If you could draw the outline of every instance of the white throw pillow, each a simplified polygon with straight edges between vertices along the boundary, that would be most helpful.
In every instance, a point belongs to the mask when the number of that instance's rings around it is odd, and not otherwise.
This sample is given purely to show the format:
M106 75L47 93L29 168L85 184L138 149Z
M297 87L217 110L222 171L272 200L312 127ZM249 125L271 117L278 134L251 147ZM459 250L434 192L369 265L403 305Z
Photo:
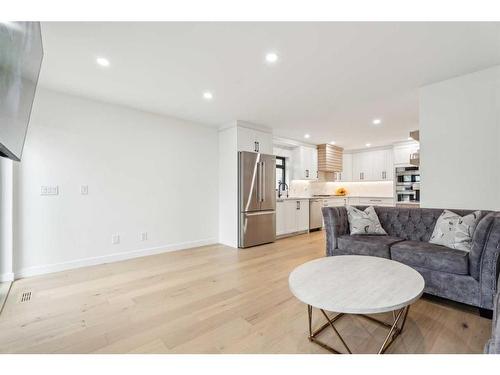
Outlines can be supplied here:
M387 234L381 225L376 212L373 206L367 208L363 211L351 206L346 206L351 235L356 234L374 234L387 235Z
M476 211L463 217L449 210L444 210L437 221L429 242L435 244L442 245L453 249L457 249L467 251L471 250L473 234L481 216L481 211Z

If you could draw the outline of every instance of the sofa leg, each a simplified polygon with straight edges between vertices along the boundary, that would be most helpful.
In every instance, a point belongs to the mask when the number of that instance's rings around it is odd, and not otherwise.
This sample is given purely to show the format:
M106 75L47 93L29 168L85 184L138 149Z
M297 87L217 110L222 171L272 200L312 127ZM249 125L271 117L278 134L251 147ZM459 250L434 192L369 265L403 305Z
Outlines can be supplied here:
M479 312L481 317L485 318L492 319L493 315L493 311L489 309L479 308Z

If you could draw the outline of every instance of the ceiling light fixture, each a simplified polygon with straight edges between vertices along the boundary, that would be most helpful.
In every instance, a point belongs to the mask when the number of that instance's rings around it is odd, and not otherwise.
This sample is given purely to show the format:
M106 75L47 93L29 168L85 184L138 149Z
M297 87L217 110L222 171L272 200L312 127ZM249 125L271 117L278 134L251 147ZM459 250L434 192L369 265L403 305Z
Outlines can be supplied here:
M306 134L305 133L304 138L309 139L310 138L310 134Z
M371 143L366 143L366 147L370 147L371 145Z
M211 100L213 99L213 95L212 92L208 91L205 91L203 94L203 98L206 100Z
M274 52L270 52L266 54L265 59L267 63L272 64L276 63L278 60L278 55Z
M335 141L331 141L330 143L331 145L335 145L337 143Z
M96 60L97 64L104 67L108 67L110 64L109 60L103 57L97 57Z
M410 141L414 139L412 137L408 137L407 140Z
M100 65L101 66L103 66L108 67L109 65L109 60L107 58L103 57L99 57L95 59L96 63Z
M374 119L372 122L373 125L380 125L382 122L382 120L377 118L378 119Z

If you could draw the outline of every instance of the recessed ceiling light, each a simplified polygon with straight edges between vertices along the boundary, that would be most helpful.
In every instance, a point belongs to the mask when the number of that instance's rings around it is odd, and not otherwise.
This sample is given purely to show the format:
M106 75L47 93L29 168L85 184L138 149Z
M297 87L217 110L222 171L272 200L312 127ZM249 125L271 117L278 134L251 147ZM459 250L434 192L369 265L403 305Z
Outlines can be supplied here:
M103 57L97 57L96 60L97 64L104 67L108 67L110 64L109 60Z
M412 137L408 137L408 138L406 139L410 141L414 139Z
M330 143L331 145L335 145L336 142L335 141L331 141Z
M212 92L208 91L205 91L203 94L203 98L206 100L211 100L213 99L213 95Z
M376 120L375 118L372 122L373 125L378 125L382 123L382 120L377 118Z
M366 147L370 147L371 145L371 143L366 143Z
M274 52L270 52L266 54L265 59L267 63L272 64L276 63L278 60L278 55Z
M305 133L304 138L309 139L310 138L310 134L306 134Z

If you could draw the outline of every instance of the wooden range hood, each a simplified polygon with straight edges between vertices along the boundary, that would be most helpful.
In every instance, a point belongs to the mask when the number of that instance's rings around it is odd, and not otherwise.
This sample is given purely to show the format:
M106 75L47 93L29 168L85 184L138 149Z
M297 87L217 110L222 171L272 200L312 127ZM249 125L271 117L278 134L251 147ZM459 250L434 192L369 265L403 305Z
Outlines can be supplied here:
M317 146L318 154L318 175L320 180L333 181L335 180L335 172L342 172L343 166L343 148L341 147L329 144L322 144Z

